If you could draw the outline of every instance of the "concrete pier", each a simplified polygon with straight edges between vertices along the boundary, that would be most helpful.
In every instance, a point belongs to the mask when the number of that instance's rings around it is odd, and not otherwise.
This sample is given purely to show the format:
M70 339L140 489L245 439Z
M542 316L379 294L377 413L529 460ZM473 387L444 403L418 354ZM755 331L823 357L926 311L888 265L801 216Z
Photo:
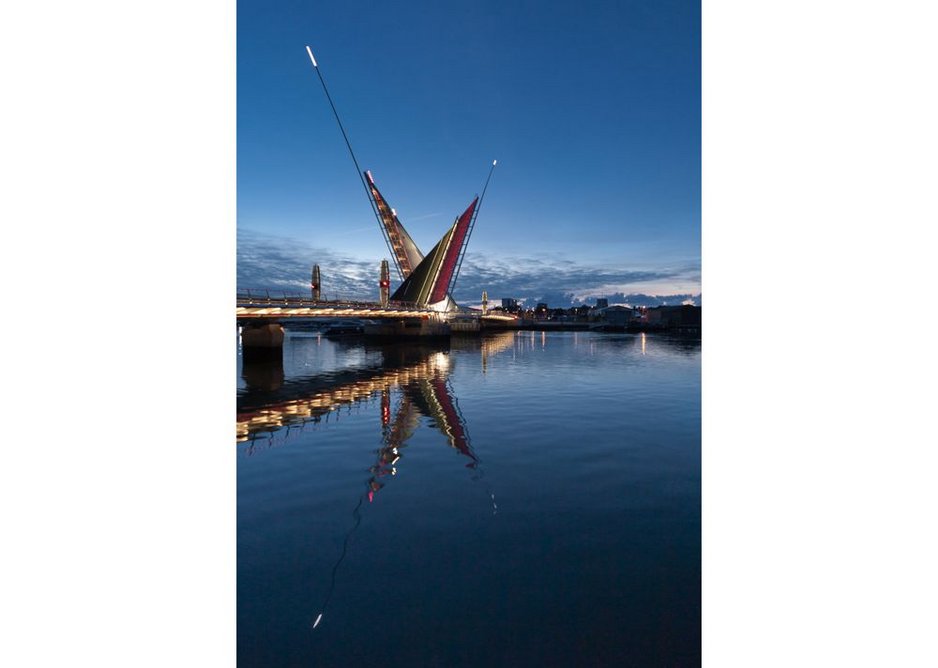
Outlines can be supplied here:
M278 322L261 321L248 323L241 328L241 343L244 359L269 359L282 356L284 333L282 325Z

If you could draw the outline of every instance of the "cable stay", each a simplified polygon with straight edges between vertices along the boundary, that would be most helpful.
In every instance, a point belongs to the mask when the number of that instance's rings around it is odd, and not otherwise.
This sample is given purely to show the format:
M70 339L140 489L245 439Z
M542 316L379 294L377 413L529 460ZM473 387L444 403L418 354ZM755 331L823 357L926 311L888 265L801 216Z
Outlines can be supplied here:
M447 293L451 294L452 290L456 283L462 264L467 246L473 230L475 223L480 211L488 185L498 160L493 160L478 203L473 214L466 234L460 249L455 271L447 287Z
M306 49L313 67L317 74L335 117L352 159L359 179L366 191L370 205L379 225L391 255L397 257L387 230L384 225L376 203L372 194L371 190L365 180L365 173L360 167L353 150L349 139L327 87L323 76L316 60L309 46L307 44Z

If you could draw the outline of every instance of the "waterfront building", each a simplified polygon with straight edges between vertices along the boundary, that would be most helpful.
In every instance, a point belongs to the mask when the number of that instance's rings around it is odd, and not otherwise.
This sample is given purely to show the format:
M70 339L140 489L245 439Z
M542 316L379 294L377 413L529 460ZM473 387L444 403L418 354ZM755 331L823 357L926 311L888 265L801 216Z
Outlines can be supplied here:
M646 313L646 321L649 326L671 329L699 329L701 325L701 308L693 305L681 305L679 306L662 306L648 309Z

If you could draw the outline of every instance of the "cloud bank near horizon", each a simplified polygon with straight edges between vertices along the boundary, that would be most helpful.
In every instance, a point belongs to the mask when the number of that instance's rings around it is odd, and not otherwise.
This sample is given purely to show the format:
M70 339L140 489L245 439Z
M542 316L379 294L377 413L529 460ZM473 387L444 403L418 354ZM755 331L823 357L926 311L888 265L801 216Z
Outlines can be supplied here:
M470 249L458 277L454 298L461 303L479 303L483 289L495 303L502 298L514 298L529 306L544 301L552 307L564 307L595 302L595 298L604 297L611 303L628 303L635 305L677 304L687 301L700 305L700 264L654 270L631 270L592 266L555 258L474 257ZM380 261L367 262L297 240L271 235L239 227L237 233L237 289L269 289L272 294L281 292L305 294L309 290L311 266L318 263L322 270L323 297L376 300ZM392 278L392 289L399 283Z

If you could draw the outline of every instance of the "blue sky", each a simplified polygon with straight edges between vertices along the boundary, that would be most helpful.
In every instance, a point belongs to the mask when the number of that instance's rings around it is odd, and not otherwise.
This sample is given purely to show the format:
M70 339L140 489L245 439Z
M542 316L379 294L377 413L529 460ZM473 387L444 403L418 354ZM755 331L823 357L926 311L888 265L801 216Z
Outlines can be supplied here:
M322 265L324 287L344 295L376 298L377 264L389 255L326 98L304 49L311 45L362 168L371 170L380 188L424 252L429 249L482 188L491 160L498 159L455 292L456 299L474 304L485 287L491 297L552 298L552 306L614 294L683 295L700 293L700 2L669 1L592 3L586 7L551 2L343 3L239 1L238 6L238 287L305 288L313 262Z

